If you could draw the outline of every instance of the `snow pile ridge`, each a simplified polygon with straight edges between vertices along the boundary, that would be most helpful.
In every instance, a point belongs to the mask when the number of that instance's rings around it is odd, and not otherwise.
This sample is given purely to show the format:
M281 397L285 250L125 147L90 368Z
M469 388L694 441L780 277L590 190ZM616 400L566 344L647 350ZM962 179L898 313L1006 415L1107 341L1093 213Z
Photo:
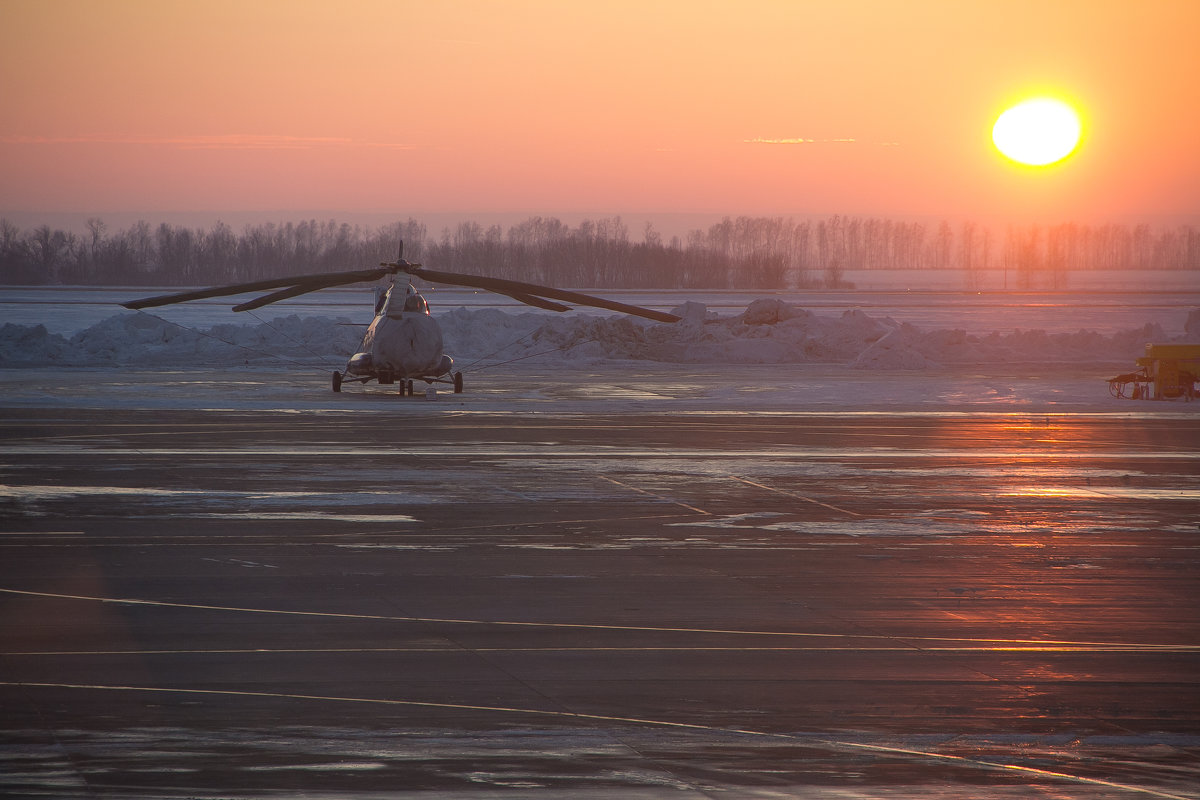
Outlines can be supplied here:
M776 298L757 299L749 304L742 316L742 321L747 325L771 325L794 318L801 311Z
M332 357L343 360L359 341L362 329L342 326L343 321L292 315L256 325L220 324L204 331L183 327L150 314L129 313L116 315L68 338L58 334L47 334L43 326L5 325L0 331L0 366L107 366L111 365L150 366L224 366L248 363L265 364L295 358Z
M21 366L31 364L54 363L61 362L68 350L68 342L62 335L49 333L45 326L40 324L28 326L5 323L0 329L0 365Z
M1187 342L1193 342L1200 343L1200 308L1191 310L1185 323L1185 334Z
M869 345L850 363L851 367L859 369L887 369L920 370L940 366L919 351L920 332L908 324L898 328L894 328L879 339Z
M830 363L866 370L920 370L955 364L1086 362L1130 363L1143 353L1146 342L1200 341L1200 308L1190 313L1184 334L1173 338L1155 323L1109 335L1083 330L1068 334L1034 330L976 335L957 329L927 330L850 309L839 316L824 316L770 298L754 301L739 315L720 317L702 304L691 301L674 310L683 320L674 324L656 324L632 317L457 309L438 314L446 350L463 368L480 361L500 362L537 356L544 361L584 362L599 359L646 360L677 363L735 364ZM365 328L342 319L290 315L259 324L221 324L203 331L187 328L146 313L117 314L69 338L48 332L45 326L5 324L0 328L0 366L221 366L319 361L338 369L357 348Z

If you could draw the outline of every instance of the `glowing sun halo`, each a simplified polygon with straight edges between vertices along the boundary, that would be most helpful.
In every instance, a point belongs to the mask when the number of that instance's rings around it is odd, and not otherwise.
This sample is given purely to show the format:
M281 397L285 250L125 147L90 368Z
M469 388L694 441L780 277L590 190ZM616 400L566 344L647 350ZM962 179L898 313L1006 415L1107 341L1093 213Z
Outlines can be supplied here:
M1026 165L1039 166L1051 164L1061 160L1075 150L1081 136L1081 125L1078 115L1069 105L1058 100L1039 98L1018 103L1001 114L993 127L993 140L998 150L1010 159Z

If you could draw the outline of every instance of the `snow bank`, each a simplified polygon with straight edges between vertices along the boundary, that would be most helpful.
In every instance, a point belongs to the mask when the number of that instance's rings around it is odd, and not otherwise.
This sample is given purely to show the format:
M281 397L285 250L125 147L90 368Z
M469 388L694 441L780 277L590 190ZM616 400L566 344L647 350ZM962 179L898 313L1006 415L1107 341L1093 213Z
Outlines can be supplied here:
M43 325L29 326L6 324L0 328L0 366L36 366L40 365L73 366L143 365L152 366L226 366L247 363L265 363L283 360L305 360L353 352L365 328L342 320L294 315L255 325L225 324L202 330L186 328L149 314L127 313L111 317L70 337L49 333Z
M1109 335L1083 330L1073 333L1048 333L1038 330L973 335L956 329L926 330L856 311L826 317L772 298L755 301L737 316L720 317L694 301L674 310L684 319L668 326L631 318L457 309L439 315L447 350L464 369L480 361L493 362L532 358L577 362L600 359L626 359L701 364L835 363L865 370L920 370L943 365L1040 362L1130 362L1143 353L1146 342L1200 342L1200 309L1192 311L1182 334L1172 336L1155 323ZM4 324L0 329L0 366L211 366L324 361L338 368L355 351L365 327L343 319L291 315L260 324L225 324L202 330L189 329L144 312L115 315L70 337L49 333L43 325Z

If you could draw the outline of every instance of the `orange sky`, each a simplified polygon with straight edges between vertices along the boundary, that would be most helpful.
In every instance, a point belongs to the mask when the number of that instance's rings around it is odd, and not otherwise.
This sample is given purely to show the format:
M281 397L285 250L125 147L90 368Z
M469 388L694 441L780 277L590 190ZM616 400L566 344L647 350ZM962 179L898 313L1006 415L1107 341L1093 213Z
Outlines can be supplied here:
M795 1L683 0L333 2L0 0L0 62L5 90L0 118L0 212L328 211L419 215L423 212L821 214L972 216L1028 215L1081 221L1139 215L1200 215L1200 49L1198 0ZM1085 119L1085 142L1074 156L1051 169L1017 169L997 154L989 139L993 119L1011 102L1044 90L1074 100Z

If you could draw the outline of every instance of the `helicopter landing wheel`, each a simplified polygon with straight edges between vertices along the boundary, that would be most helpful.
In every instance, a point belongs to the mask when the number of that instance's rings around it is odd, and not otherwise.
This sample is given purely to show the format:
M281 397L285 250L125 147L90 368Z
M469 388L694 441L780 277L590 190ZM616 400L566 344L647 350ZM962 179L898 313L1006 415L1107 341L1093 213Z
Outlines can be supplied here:
M461 372L455 372L453 378L454 393L463 393L463 377Z
M410 397L414 396L414 382L411 380L406 380L400 382L400 394Z
M338 371L334 371L332 374L332 391L336 393L341 392L342 374Z

